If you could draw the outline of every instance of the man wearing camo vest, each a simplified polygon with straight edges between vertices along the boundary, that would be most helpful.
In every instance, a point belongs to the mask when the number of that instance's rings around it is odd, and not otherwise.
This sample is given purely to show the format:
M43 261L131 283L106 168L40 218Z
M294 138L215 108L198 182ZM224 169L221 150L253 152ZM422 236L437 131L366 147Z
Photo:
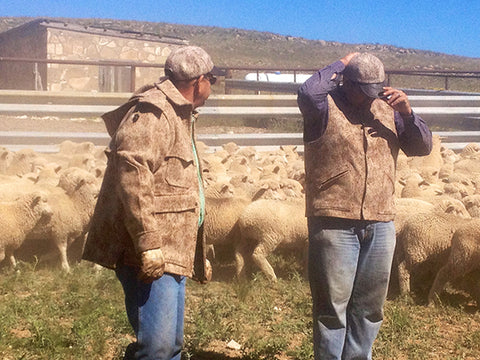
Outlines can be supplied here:
M314 359L372 359L372 346L383 320L383 306L386 298L395 243L395 231L393 221L395 213L394 202L395 167L399 148L409 156L429 155L432 145L431 133L423 120L413 112L405 92L385 85L385 74L382 62L370 53L351 53L316 73L303 84L298 92L298 104L304 119L305 166L306 172L306 215L308 219L309 243L309 278L313 303Z

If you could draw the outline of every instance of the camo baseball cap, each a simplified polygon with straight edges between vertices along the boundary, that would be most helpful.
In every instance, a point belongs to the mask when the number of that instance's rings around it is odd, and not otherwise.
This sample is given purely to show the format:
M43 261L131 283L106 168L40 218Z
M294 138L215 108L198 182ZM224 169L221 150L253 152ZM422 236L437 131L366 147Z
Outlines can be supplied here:
M166 60L165 65L165 74L171 78L178 80L189 80L214 71L214 65L208 53L198 46L183 46L172 51Z
M383 63L375 56L369 53L359 53L350 60L342 74L353 82L357 83L364 94L372 98L379 98L385 84L385 72Z

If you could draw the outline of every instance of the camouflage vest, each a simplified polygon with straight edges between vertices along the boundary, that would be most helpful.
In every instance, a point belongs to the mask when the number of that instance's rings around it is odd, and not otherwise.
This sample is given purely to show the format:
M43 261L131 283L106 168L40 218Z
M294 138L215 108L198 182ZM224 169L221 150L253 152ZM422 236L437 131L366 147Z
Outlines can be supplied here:
M323 216L362 220L389 221L394 219L394 193L395 169L399 146L394 119L394 110L381 100L374 100L369 108L359 110L343 100L341 96L334 94L328 96L329 119L325 133L317 140L305 144L306 194L306 216Z

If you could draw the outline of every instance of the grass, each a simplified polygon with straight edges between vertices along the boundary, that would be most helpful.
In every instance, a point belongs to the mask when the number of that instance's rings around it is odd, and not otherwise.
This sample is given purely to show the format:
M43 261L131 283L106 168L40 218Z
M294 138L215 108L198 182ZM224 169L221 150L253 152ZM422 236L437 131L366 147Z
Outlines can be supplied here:
M5 360L22 359L121 359L123 350L134 339L124 311L122 289L111 270L96 270L86 263L76 266L70 275L54 269L38 269L33 264L21 263L16 270L2 269L0 273L0 358ZM210 284L202 285L187 281L187 302L185 321L185 342L184 359L234 359L261 360L312 359L311 301L308 284L300 273L298 264L276 255L271 259L280 277L276 284L271 284L260 274L254 274L251 279L242 281L230 279L232 264L216 265L217 275ZM373 350L375 359L480 359L480 315L466 295L445 295L441 299L442 303L434 308L426 307L409 296L386 301L384 322ZM243 347L239 350L228 349L226 344L233 339Z

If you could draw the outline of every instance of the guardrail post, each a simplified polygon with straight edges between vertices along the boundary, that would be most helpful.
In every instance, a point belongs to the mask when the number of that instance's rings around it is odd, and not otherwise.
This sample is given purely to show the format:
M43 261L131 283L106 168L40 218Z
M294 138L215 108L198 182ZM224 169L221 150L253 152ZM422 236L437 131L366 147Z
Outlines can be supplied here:
M449 77L447 76L445 76L445 90L448 90L449 88Z

